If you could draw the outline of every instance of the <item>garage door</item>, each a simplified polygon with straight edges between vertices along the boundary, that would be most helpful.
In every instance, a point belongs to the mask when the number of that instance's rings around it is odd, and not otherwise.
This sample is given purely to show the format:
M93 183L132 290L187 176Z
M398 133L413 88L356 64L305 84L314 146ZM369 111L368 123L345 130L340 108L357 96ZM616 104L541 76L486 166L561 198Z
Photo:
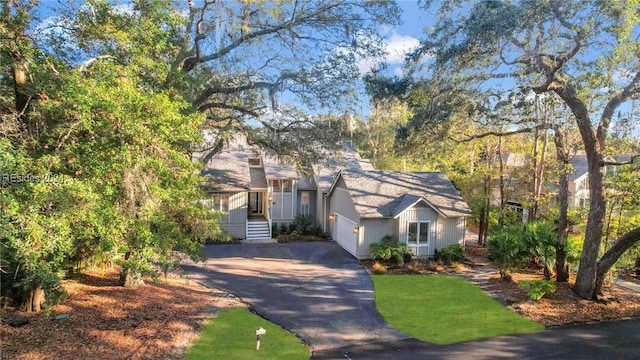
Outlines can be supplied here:
M357 251L356 253L357 243L357 234L354 234L354 229L357 225L356 223L345 217L335 213L336 225L336 237L334 240L339 244L346 250L353 255L357 257Z

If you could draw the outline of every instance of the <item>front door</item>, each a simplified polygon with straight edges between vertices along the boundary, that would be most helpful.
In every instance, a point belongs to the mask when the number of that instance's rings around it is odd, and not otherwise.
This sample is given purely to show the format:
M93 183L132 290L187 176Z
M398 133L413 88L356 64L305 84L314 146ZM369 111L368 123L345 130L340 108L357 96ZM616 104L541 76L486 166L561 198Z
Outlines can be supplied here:
M255 215L262 215L263 213L263 196L264 196L263 192L250 192L249 195L249 200L250 214Z

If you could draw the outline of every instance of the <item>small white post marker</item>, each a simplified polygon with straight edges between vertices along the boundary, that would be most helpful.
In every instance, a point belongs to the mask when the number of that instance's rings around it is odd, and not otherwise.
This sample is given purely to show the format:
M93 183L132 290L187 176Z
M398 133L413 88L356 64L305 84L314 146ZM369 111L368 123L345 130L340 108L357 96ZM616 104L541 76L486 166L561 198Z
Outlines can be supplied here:
M262 335L266 334L266 329L265 329L261 327L257 330L256 331L256 350L258 350L260 349L261 337Z

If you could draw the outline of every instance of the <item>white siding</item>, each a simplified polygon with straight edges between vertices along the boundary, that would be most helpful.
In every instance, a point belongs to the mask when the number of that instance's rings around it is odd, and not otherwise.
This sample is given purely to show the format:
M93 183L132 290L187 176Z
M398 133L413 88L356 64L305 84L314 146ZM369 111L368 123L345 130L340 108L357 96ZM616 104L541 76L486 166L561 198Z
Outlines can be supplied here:
M398 231L397 220L388 218L382 218L378 219L361 219L361 228L360 241L358 245L358 258L369 258L371 253L371 244L378 243L387 235L391 236L396 240L398 240Z
M329 214L338 213L359 225L360 219L352 199L342 178L339 179L328 200L329 204ZM327 219L328 231L332 238L335 240L335 227L332 220Z
M440 217L438 221L439 228L438 231L439 236L435 246L438 250L439 249L455 244L459 244L463 245L464 241L466 224L466 219L462 217L454 218L447 218L447 219Z
M244 192L235 193L229 194L229 210L228 215L221 218L221 225L229 232L232 237L242 239L246 238L247 205L248 203L248 193Z
M269 184L269 193L272 199L270 207L270 215L272 220L278 222L292 222L298 212L295 211L296 207L296 198L297 186L294 180L293 182L291 192L274 192L273 189L272 182L270 179Z

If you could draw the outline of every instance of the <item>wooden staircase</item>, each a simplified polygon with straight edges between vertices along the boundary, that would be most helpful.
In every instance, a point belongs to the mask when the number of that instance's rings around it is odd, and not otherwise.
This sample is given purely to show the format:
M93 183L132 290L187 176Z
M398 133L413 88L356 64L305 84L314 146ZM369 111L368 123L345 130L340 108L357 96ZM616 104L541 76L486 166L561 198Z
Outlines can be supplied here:
M271 239L271 230L268 221L265 219L249 219L247 225L247 235L246 237L248 240L253 239Z

